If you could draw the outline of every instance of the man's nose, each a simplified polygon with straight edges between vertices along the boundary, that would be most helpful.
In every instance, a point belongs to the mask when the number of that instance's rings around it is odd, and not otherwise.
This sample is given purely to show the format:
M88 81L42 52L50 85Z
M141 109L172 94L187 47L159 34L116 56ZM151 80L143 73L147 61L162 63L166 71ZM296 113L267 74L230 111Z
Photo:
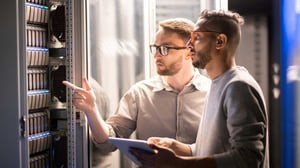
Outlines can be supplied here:
M193 44L191 39L189 39L186 44L187 47L192 48L193 48Z

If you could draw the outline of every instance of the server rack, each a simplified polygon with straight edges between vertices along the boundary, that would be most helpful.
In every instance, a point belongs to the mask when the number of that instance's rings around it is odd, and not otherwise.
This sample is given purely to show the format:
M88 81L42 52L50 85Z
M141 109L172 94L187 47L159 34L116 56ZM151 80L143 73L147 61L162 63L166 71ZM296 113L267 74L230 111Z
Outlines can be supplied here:
M1 139L0 165L4 167L28 167L32 168L79 167L88 167L88 139L87 126L84 115L73 108L70 100L71 96L61 82L63 80L68 80L80 86L81 77L85 72L85 43L83 39L85 35L84 20L85 22L85 5L86 1L56 0L21 0L19 1L6 1L5 6L1 7L1 21L3 24L0 29L1 35L4 38L1 43L1 75L4 81L1 85L1 92L2 92L0 105L2 109L1 125L0 132L3 135Z

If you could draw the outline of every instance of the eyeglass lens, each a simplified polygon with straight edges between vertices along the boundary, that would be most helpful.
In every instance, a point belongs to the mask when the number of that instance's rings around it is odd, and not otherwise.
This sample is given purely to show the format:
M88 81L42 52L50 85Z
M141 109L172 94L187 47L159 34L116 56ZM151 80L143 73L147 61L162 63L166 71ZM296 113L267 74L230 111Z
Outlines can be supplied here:
M168 48L165 46L157 46L151 45L153 46L150 46L151 53L154 53L158 50L161 55L164 56L168 55Z

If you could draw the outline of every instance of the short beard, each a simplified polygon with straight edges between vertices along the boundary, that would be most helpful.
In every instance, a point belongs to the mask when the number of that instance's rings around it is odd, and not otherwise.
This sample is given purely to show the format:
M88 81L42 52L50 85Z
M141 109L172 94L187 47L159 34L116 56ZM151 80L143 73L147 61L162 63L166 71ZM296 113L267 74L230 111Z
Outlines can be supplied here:
M201 65L201 64L199 60L198 60L194 62L192 62L192 63L195 68L202 68L200 67Z
M168 66L164 66L166 67L163 69L157 69L157 73L160 75L165 76L172 76L178 73L182 68L182 63L180 61L181 58L178 58L178 60Z
M195 56L198 57L198 60L194 62L193 61L193 66L197 68L204 69L206 65L211 59L211 57L203 53L196 53Z
M158 70L157 69L157 73L162 76L170 75L170 72L167 70L162 70L164 71Z

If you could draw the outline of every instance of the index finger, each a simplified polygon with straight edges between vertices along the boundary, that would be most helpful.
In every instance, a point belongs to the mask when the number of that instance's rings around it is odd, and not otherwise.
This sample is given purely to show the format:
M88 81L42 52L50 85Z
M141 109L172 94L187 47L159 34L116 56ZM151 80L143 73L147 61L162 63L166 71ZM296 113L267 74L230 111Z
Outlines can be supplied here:
M85 89L89 91L92 90L92 89L87 79L84 77L83 80L83 85Z
M71 83L67 81L63 81L62 83L68 87L72 89L76 89L78 87L72 83Z

